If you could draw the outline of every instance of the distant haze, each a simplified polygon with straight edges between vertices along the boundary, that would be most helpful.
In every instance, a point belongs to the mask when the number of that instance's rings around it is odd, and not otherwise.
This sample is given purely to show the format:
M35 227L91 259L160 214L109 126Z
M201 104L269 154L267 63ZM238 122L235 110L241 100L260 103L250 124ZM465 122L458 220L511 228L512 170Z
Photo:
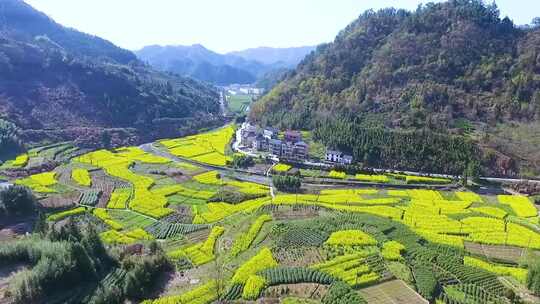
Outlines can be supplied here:
M170 45L189 45L199 43L210 49L221 53L263 46L276 47L285 47L315 45L333 40L337 33L364 11L371 8L376 9L392 6L411 10L416 8L418 4L428 2L417 0L379 0L375 1L355 0L330 1L326 0L232 0L228 1L216 0L113 0L64 0L25 0L29 4L51 16L58 22L107 39L122 47L135 50L151 44ZM540 1L528 0L497 0L502 16L508 15L516 24L528 24L540 11Z

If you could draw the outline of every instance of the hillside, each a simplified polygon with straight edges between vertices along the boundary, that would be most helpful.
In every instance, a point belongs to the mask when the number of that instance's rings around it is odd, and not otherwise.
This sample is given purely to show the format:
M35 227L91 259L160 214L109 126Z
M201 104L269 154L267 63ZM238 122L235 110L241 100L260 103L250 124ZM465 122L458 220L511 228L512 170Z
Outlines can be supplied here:
M8 32L21 40L31 40L38 36L46 36L60 48L76 56L87 56L104 59L109 58L119 63L126 64L132 61L136 60L136 56L130 51L119 48L110 42L95 36L82 33L74 29L64 27L57 23L46 15L34 9L29 5L20 0L2 0L0 3L0 25L3 32Z
M261 123L294 128L317 129L327 143L353 152L356 158L369 164L411 169L441 169L439 165L431 168L427 165L413 164L402 165L401 161L381 152L385 147L371 147L360 150L357 133L370 129L387 129L391 132L411 132L424 129L443 134L465 135L464 140L471 140L485 153L478 159L476 152L470 151L467 162L479 162L492 169L486 174L515 175L522 164L532 176L540 173L540 167L525 152L518 157L508 143L519 138L511 134L505 142L494 132L496 127L503 132L517 122L528 124L536 121L540 112L540 84L537 80L540 66L537 56L540 30L515 26L508 18L501 19L495 5L487 6L476 0L460 0L426 5L413 12L391 9L366 12L337 35L333 43L321 46L300 64L296 70L252 108L251 118ZM417 142L413 153L423 154L425 142ZM457 173L465 168L459 166L447 171ZM434 150L448 150L445 146L430 148ZM496 135L498 139L496 144L490 135ZM429 158L438 154L424 154Z
M201 120L192 118L208 117L219 112L218 95L214 88L194 80L158 72L138 61L133 53L115 46L105 40L65 28L21 1L9 0L2 1L0 26L3 30L0 34L0 100L1 118L10 121L22 130L21 138L28 142L70 140L79 140L89 145L99 145L102 137L112 138L113 144L127 144L162 136L172 136L182 128L189 128ZM155 127L148 131L150 125Z

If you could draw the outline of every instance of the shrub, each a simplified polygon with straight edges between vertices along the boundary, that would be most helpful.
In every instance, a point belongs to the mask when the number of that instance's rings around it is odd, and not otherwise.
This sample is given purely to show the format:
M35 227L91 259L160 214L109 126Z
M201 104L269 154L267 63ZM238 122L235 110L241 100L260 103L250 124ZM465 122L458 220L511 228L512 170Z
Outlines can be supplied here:
M253 166L255 163L252 157L247 155L241 154L234 154L232 160L229 165L234 168L247 168Z
M29 269L16 274L10 285L11 300L16 303L37 303L60 291L72 290L89 283L97 283L99 272L108 272L110 265L110 258L98 237L93 229L80 230L74 225L66 225L62 233L50 234L44 237L36 235L19 240L9 242L5 241L0 248L0 264L17 262L29 265Z
M36 198L32 194L26 187L20 186L14 185L16 186L11 186L4 190L0 191L0 216L24 216L34 214L37 210L37 203Z

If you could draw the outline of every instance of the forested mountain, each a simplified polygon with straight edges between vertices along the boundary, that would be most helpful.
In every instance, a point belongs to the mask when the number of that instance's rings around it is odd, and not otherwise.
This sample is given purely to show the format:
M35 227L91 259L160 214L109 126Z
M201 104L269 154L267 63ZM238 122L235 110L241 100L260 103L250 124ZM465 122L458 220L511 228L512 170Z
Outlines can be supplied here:
M148 46L136 52L140 59L147 62L156 68L165 71L169 71L220 85L224 85L234 83L246 84L254 82L257 74L264 68L262 64L255 62L250 62L238 57L231 57L219 54L211 51L199 44L191 46Z
M444 134L465 135L462 139L473 141L484 153L469 152L471 162L491 164L495 174L515 175L519 166L532 170L524 173L540 174L540 167L523 146L532 143L516 144L521 138L504 131L511 129L532 129L527 138L533 138L540 130L537 122L540 112L540 30L534 27L517 27L509 18L501 18L495 4L485 5L481 0L451 0L446 2L421 6L414 12L392 9L366 12L339 33L334 42L320 46L258 103L252 107L251 118L263 124L271 124L286 128L314 129L325 135L322 139L328 143L355 152L355 157L372 165L382 165L413 169L429 169L420 164L400 165L400 160L392 158L383 146L364 146L370 137L357 136L369 129L386 129L397 134L422 130ZM410 152L430 158L436 162L446 161L436 152L451 149L445 146L429 147L430 153L426 152L425 142L419 142L407 136L417 148ZM458 172L464 169L462 165L444 171ZM397 141L406 137L393 137Z
M1 0L0 8L0 117L13 123L22 130L22 138L28 141L77 139L93 144L101 138L104 132L115 131L105 136L120 144L132 143L156 136L167 136L198 121L201 116L208 117L219 112L218 95L214 88L194 80L156 71L139 61L133 53L117 47L108 41L65 28L20 0ZM150 125L156 126L148 131Z
M105 59L109 58L119 63L127 64L131 61L136 60L136 56L130 51L119 48L110 42L95 36L82 33L74 29L64 27L57 23L46 15L34 9L21 0L2 0L0 3L0 30L3 32L8 32L13 36L21 40L31 40L38 36L47 37L59 48L68 52L75 56L86 56Z
M194 78L219 85L235 84L250 84L264 77L269 73L276 73L284 68L294 68L313 48L309 47L297 48L258 48L224 54L219 54L210 50L199 44L189 46L148 46L136 52L139 58L160 70L173 72L182 75L190 76Z
M257 61L269 65L281 65L285 67L293 68L312 51L317 47L311 46L304 46L302 47L280 48L263 47L246 49L246 50L230 52L229 55L234 55L249 60Z

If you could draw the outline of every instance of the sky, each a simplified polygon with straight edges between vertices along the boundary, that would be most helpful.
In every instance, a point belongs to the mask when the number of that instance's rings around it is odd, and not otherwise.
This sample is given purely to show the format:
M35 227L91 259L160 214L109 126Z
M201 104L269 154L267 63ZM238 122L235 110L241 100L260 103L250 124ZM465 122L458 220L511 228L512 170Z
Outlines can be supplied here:
M189 45L199 43L212 50L222 53L261 46L286 47L313 45L332 41L339 31L368 9L377 9L391 6L413 10L421 3L440 1L404 0L24 0L29 4L66 26L72 27L84 32L102 37L124 48L136 50L148 45ZM495 0L503 16L508 16L517 24L529 24L534 17L540 15L540 0Z

